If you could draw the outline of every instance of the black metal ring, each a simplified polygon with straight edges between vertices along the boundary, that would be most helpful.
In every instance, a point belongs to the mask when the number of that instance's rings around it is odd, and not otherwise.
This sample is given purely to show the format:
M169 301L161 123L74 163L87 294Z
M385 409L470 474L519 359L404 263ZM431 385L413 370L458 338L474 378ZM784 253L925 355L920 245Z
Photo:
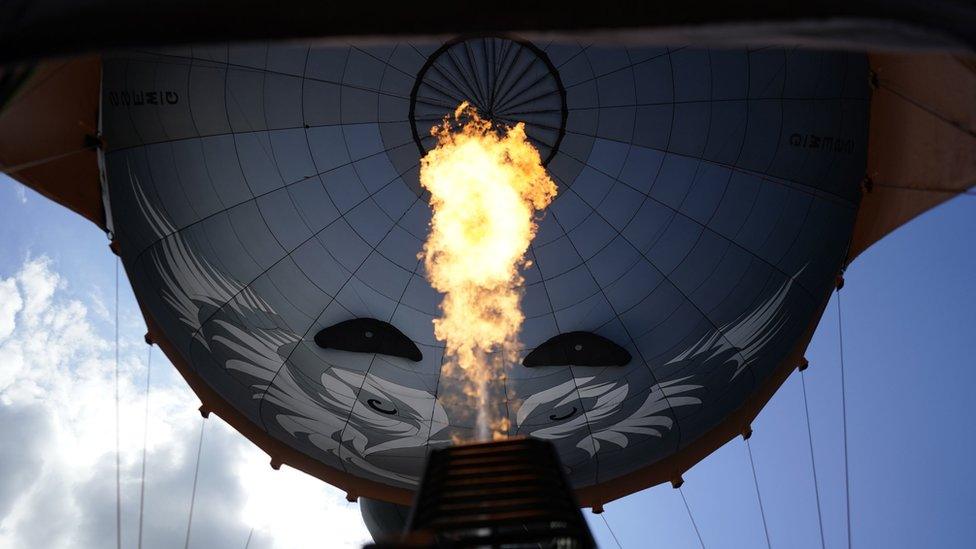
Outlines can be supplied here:
M460 35L446 42L430 55L418 73L410 93L409 118L413 138L422 157L427 153L417 129L415 110L418 91L428 70L439 56L453 46L468 40L483 38L491 38L511 41L527 49L537 56L545 65L554 79L560 97L561 107L561 117L558 134L547 157L543 161L543 166L547 165L554 157L557 152L565 134L565 129L568 116L568 111L565 88L560 77L559 72L546 53L531 42L510 35L489 33L485 34L474 33Z

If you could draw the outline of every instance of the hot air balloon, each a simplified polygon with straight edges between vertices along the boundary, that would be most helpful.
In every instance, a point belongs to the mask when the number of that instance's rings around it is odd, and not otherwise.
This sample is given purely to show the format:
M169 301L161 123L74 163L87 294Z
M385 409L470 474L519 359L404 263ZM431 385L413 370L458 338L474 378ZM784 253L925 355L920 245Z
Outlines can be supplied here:
M349 5L319 20L284 8L271 15L253 7L213 7L194 17L180 2L148 13L92 0L71 9L99 32L84 32L52 3L25 4L21 17L4 22L0 157L7 173L105 228L125 268L149 328L147 339L160 346L204 404L270 455L273 467L288 464L371 502L363 511L377 525L411 501L428 453L472 432L471 420L452 407L452 389L441 382L444 345L433 335L439 300L419 258L432 213L419 179L419 161L436 143L429 130L465 100L499 126L521 123L559 189L531 243L522 304L521 355L503 383L510 434L552 441L580 504L594 507L662 482L680 483L683 472L748 427L775 391L797 366L846 265L881 236L973 184L976 140L943 121L972 125L976 74L971 63L944 52L972 51L973 9L946 14L906 4L888 26L869 2L793 16L762 7L740 14L750 25L735 27L733 15L692 11L695 24L680 26L649 7L629 14L612 10L587 21L529 10L518 22L498 15L461 23L448 8L404 32L394 12L368 19ZM262 39L349 36L349 41L253 42ZM836 15L839 20L805 27L802 16ZM895 46L931 52L925 55L890 51ZM180 35L169 24L188 24Z

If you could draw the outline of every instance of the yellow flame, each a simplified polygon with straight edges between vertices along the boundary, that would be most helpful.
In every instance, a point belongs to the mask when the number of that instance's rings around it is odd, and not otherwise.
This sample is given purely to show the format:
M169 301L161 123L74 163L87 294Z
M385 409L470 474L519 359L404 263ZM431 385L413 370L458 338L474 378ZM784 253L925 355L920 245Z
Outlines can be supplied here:
M434 320L435 336L445 343L445 362L448 375L462 374L464 394L473 402L477 417L477 439L487 439L491 430L495 438L504 437L508 429L507 418L493 411L492 381L505 379L504 369L517 360L518 336L524 316L520 309L523 281L518 269L527 263L524 256L537 229L535 213L549 205L556 193L556 185L547 174L538 151L528 140L521 122L510 128L495 128L490 121L481 119L474 108L464 101L454 112L454 123L448 118L430 131L439 143L421 159L420 182L429 192L433 214L423 256L428 277L433 287L444 295L441 305L441 317Z

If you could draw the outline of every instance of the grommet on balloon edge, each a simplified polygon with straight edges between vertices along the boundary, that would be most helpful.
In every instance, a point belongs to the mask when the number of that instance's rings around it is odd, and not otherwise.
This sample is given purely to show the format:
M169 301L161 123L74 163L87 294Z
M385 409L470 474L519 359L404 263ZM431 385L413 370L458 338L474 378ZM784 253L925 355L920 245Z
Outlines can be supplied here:
M106 143L104 138L101 134L96 132L95 134L86 134L83 139L83 144L84 148L94 150L106 150Z
M861 188L862 194L870 194L873 190L874 185L873 181L871 177L867 175L861 180Z

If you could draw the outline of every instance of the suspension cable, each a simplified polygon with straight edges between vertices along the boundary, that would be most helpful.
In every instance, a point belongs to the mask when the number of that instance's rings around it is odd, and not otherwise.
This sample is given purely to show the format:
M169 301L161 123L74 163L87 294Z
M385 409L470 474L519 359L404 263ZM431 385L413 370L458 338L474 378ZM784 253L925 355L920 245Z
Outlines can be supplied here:
M843 329L842 320L841 294L838 289L837 294L838 334L840 361L842 401L843 435L844 466L845 480L845 487L847 543L848 549L852 548L851 498L850 493L849 459L848 450L848 431L846 407L846 378L844 360Z
M745 441L750 463L760 512L766 541L767 548L771 549L771 543L763 504L757 476L756 469L750 442L747 437Z
M197 488L200 459L202 452L202 448L205 428L206 426L206 418L203 418L202 420L195 467L193 485L191 495L187 528L184 549L188 549L189 547L191 529Z
M976 196L976 190L969 188L932 187L934 186L920 187L890 183L872 182L872 186L877 187L908 191L923 192L937 193L968 196Z
M821 544L822 549L825 549L825 543L820 496L815 460L812 437L812 433L805 378L804 370L800 370L800 375L802 388L804 409L805 413L812 470L813 480L817 509L818 524Z
M120 462L120 392L119 371L120 367L119 350L119 282L120 260L116 255L115 268L115 315L114 340L115 370L114 374L115 394L115 454L116 476L116 531L117 549L122 549L121 522L121 485Z
M613 530L608 521L606 517L604 512L599 515L602 519L607 528L611 535L618 549L622 549L622 546Z
M21 163L16 165L5 167L0 167L0 173L7 175L13 175L24 170L36 167L74 155L84 152L94 150L94 146L86 145L86 146L76 149Z
M970 137L976 137L976 130L966 126L962 123L952 119L933 108L915 99L882 81L878 83L878 88L883 89L889 92L951 127Z
M254 528L252 527L246 540L245 544L244 549L248 549L251 542L254 531Z
M150 405L151 361L153 348L150 345L147 360L147 369L145 395L144 433L140 490L139 516L138 539L138 549L142 549L143 534L144 501L145 491L146 469L147 456L148 428Z
M688 515L698 540L702 549L705 549L705 545L696 522L693 516L688 502L683 492L683 489L679 486L677 489L683 501Z

